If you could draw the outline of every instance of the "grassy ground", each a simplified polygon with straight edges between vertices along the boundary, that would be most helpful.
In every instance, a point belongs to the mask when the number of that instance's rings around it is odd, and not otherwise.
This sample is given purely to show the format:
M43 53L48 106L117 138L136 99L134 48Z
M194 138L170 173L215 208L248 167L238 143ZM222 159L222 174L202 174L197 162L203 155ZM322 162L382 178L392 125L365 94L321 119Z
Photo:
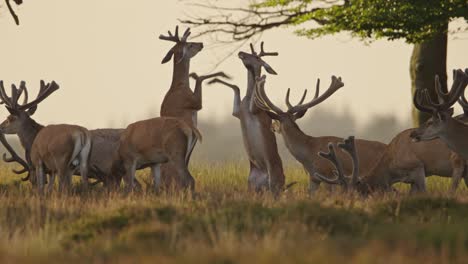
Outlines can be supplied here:
M332 193L322 189L314 198L306 194L307 178L301 168L292 166L287 168L288 182L299 179L300 183L277 200L267 195L256 195L248 192L246 186L247 169L244 163L234 164L195 164L193 169L197 182L197 195L195 199L189 194L167 195L155 195L150 192L125 196L118 193L107 194L98 186L87 194L81 193L65 197L55 194L43 200L33 194L28 184L22 184L4 167L0 169L0 263L156 263L286 263L447 263L466 262L468 243L468 214L467 191L463 183L455 196L447 196L448 180L432 177L429 181L429 196L408 197L404 186L399 187L402 195L390 194L364 198L352 194ZM139 177L144 181L147 177L144 173Z

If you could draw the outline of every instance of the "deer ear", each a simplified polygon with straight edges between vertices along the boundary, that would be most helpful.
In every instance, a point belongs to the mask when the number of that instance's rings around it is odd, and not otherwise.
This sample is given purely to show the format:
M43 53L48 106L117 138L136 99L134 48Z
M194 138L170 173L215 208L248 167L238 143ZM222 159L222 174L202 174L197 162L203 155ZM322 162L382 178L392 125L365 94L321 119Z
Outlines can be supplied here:
M34 113L35 113L37 109L37 105L35 105L31 107L27 110L27 114L30 116L34 115Z
M270 65L269 65L265 62L263 62L263 66L268 73L275 75L277 75L277 74Z
M162 62L162 64L164 64L170 61L172 58L174 54L174 52L172 48L170 51L169 49L169 51L163 59Z

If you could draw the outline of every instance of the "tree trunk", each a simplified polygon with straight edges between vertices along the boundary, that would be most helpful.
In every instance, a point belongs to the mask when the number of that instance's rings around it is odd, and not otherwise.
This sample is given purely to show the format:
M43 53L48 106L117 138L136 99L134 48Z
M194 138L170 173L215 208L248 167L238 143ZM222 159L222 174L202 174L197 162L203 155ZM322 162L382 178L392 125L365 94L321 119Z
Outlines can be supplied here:
M426 88L428 89L433 100L438 100L435 91L434 81L435 75L439 75L443 91L447 91L447 75L446 71L447 49L447 30L443 30L444 32L437 34L434 38L415 45L414 46L410 64L410 72L412 83L412 96L414 95L415 89L422 89ZM413 122L416 127L425 122L430 116L430 114L424 113L417 110L413 105L412 110ZM447 24L447 28L448 30L448 22Z

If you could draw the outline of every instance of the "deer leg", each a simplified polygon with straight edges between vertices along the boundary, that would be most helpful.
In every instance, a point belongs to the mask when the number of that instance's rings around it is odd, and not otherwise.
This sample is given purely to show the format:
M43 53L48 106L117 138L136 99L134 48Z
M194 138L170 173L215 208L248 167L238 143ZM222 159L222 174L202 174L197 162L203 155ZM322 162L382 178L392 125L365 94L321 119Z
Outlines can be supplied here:
M465 184L466 187L468 187L468 160L466 163L465 161L464 168L463 177Z
M250 163L250 171L248 179L248 186L250 191L260 192L268 187L268 174L264 172L260 169L256 167L256 165L251 162Z
M36 168L36 175L37 183L39 194L41 194L42 196L44 189L44 173L42 161L41 163L40 161Z
M419 167L410 172L410 177L411 181L413 184L411 185L410 194L421 193L426 192L425 171L424 167Z
M135 184L136 163L136 162L137 161L134 161L130 164L124 164L125 168L125 173L124 177L125 187L126 192L130 192L134 190Z
M281 163L271 163L267 166L269 178L268 176L269 181L269 185L270 191L272 191L275 196L277 195L283 190L285 182L285 177L283 171L283 169Z
M154 181L154 185L155 191L158 191L160 189L161 185L161 164L156 164L151 167L151 171Z
M82 184L85 190L87 190L89 185L88 176L88 160L90 152L90 145L86 144L85 146L80 153L80 172L82 179Z
M320 186L321 182L321 181L316 179L314 175L316 171L312 165L306 165L308 166L304 166L304 168L307 172L309 175L309 195L312 195L316 193Z
M48 175L50 175L49 180L47 193L48 192L49 194L52 193L54 187L56 175L56 172L52 172Z
M458 187L462 177L464 176L465 170L465 161L463 160L458 160L457 158L457 160L453 162L452 169L452 174L451 185L449 191L450 194L455 194L456 191Z

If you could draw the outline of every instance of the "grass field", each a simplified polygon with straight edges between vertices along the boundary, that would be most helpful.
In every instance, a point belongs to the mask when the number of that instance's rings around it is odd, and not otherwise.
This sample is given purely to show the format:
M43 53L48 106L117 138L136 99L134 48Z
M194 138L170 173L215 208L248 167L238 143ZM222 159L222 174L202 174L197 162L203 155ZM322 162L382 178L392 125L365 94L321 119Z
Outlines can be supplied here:
M27 183L19 183L18 177L12 175L7 167L1 167L0 186L0 263L313 263L465 263L468 256L468 215L467 190L462 182L456 196L446 196L449 180L433 177L429 178L429 195L408 198L406 187L400 186L401 194L389 194L363 198L353 194L331 193L324 189L312 198L306 194L307 177L299 166L290 166L286 169L287 181L300 180L299 184L276 200L268 195L256 195L248 192L246 186L247 166L243 163L227 164L195 164L192 170L197 181L197 195L181 194L176 195L156 194L148 192L126 196L118 193L108 194L98 185L86 194L76 190L77 194L66 197L54 194L44 199L35 196ZM139 176L142 181L149 181L144 172Z

